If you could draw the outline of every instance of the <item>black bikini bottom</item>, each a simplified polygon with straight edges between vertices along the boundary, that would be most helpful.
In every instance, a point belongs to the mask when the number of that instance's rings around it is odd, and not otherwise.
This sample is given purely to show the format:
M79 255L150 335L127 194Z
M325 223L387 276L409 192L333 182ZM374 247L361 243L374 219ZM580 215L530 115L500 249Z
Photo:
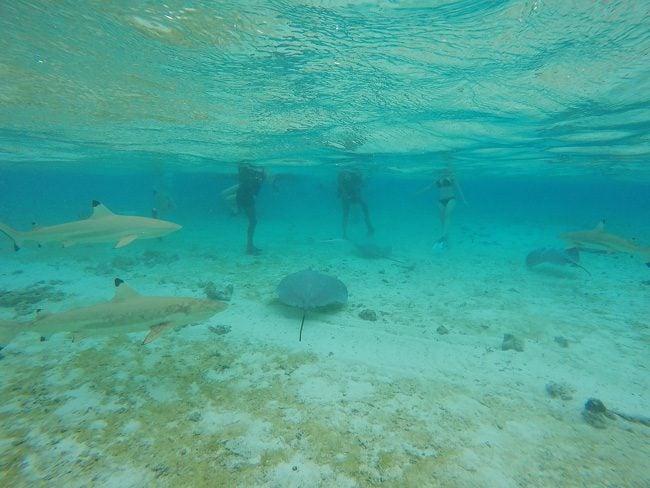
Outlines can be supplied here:
M444 198L439 200L440 204L444 205L442 206L447 206L447 205L450 201L455 200L455 197L450 197L448 198Z

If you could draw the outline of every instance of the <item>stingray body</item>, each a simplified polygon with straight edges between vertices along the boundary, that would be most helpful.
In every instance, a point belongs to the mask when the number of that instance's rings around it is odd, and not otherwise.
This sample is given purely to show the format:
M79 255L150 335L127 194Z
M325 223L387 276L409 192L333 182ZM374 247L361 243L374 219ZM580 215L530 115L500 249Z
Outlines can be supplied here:
M149 239L163 236L182 228L177 224L159 219L137 216L127 216L115 214L98 201L92 201L93 211L89 218L50 226L36 226L30 231L18 231L5 224L0 223L0 230L14 241L14 249L18 250L25 242L32 241L41 244L54 242L59 243L64 247L82 243L92 243L115 242L115 248L123 247L138 239Z
M559 237L566 242L568 247L574 247L583 250L607 252L608 253L628 253L642 258L648 267L650 267L650 247L640 246L633 241L605 231L605 224L602 220L594 229L577 231L566 233Z
M526 258L526 263L528 267L533 267L539 264L546 263L561 265L568 265L581 268L582 269L589 274L591 273L579 263L579 253L578 249L574 248L562 250L551 248L538 248L529 253Z
M287 305L302 309L303 313L298 340L301 341L302 332L307 310L332 305L343 305L347 303L348 297L346 285L336 278L308 269L288 275L281 280L276 289L280 301Z
M142 344L147 344L169 329L203 321L227 307L225 303L214 300L185 297L163 296L146 296L138 293L117 277L115 281L115 294L112 300L53 314L41 312L31 322L15 323L5 322L1 324L5 336L24 330L32 330L44 335L48 335L59 332L75 332L83 337L95 335L107 335L148 330L148 334Z

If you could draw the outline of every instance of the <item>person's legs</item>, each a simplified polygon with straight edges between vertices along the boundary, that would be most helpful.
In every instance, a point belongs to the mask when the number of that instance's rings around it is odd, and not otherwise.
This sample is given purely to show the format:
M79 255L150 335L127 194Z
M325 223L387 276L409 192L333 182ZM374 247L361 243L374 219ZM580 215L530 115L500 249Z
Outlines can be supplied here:
M372 225L370 220L368 207L365 201L361 200L360 199L358 203L359 203L362 209L365 221L367 227L367 231L369 236L372 236L374 232L374 228Z
M451 215L456 205L456 201L455 198L451 198L444 202L439 202L440 215L441 225L441 241L447 241Z
M348 239L347 234L347 229L350 207L350 201L344 198L342 200L342 233L343 239Z
M253 241L257 222L254 202L251 202L242 207L246 215L248 220L247 241L247 246L246 253L249 254L256 255L262 252L258 248L254 246Z

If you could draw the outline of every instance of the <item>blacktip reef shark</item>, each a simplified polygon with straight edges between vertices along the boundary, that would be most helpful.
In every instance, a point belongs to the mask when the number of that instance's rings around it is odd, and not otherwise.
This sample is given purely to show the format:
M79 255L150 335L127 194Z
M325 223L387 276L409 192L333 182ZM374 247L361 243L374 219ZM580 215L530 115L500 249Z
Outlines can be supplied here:
M86 219L49 226L36 226L30 231L18 231L0 222L0 231L13 240L15 250L19 249L26 241L33 241L39 244L54 242L60 242L65 248L75 244L86 243L116 242L115 248L121 248L138 239L149 239L163 236L182 228L177 224L159 219L137 216L127 216L114 213L101 203L95 200L91 203L93 207L92 215Z
M46 336L58 332L70 332L85 337L96 335L111 335L115 333L127 333L145 330L149 331L142 344L148 344L170 328L180 327L203 321L226 308L227 304L218 300L169 296L146 296L140 294L117 277L114 281L115 287L115 294L112 300L53 314L39 312L34 320L28 322L0 321L0 341L6 342L16 334L23 331L34 331Z
M650 267L650 247L640 246L633 241L613 234L605 232L605 222L601 221L594 229L590 230L575 231L563 234L559 237L568 244L567 248L576 248L584 250L592 250L610 253L626 253L638 256L642 258L647 266Z

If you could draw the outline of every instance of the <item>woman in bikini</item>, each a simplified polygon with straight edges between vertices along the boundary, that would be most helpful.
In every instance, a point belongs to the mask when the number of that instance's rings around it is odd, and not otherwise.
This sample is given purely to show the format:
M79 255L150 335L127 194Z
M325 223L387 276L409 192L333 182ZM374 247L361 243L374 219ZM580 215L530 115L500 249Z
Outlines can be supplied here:
M361 188L363 183L363 179L361 173L357 171L347 170L341 170L338 175L338 197L341 198L342 206L342 233L344 239L348 239L347 231L348 219L351 205L356 204L361 207L364 217L367 229L368 236L372 236L374 232L374 228L371 223L369 215L368 207L361 194Z
M441 236L434 244L434 249L444 249L448 244L448 233L451 215L457 203L456 194L460 196L464 203L467 203L464 196L463 192L458 184L451 168L447 168L442 171L437 179L422 191L427 191L437 187L438 191L438 200L439 214L441 225Z

